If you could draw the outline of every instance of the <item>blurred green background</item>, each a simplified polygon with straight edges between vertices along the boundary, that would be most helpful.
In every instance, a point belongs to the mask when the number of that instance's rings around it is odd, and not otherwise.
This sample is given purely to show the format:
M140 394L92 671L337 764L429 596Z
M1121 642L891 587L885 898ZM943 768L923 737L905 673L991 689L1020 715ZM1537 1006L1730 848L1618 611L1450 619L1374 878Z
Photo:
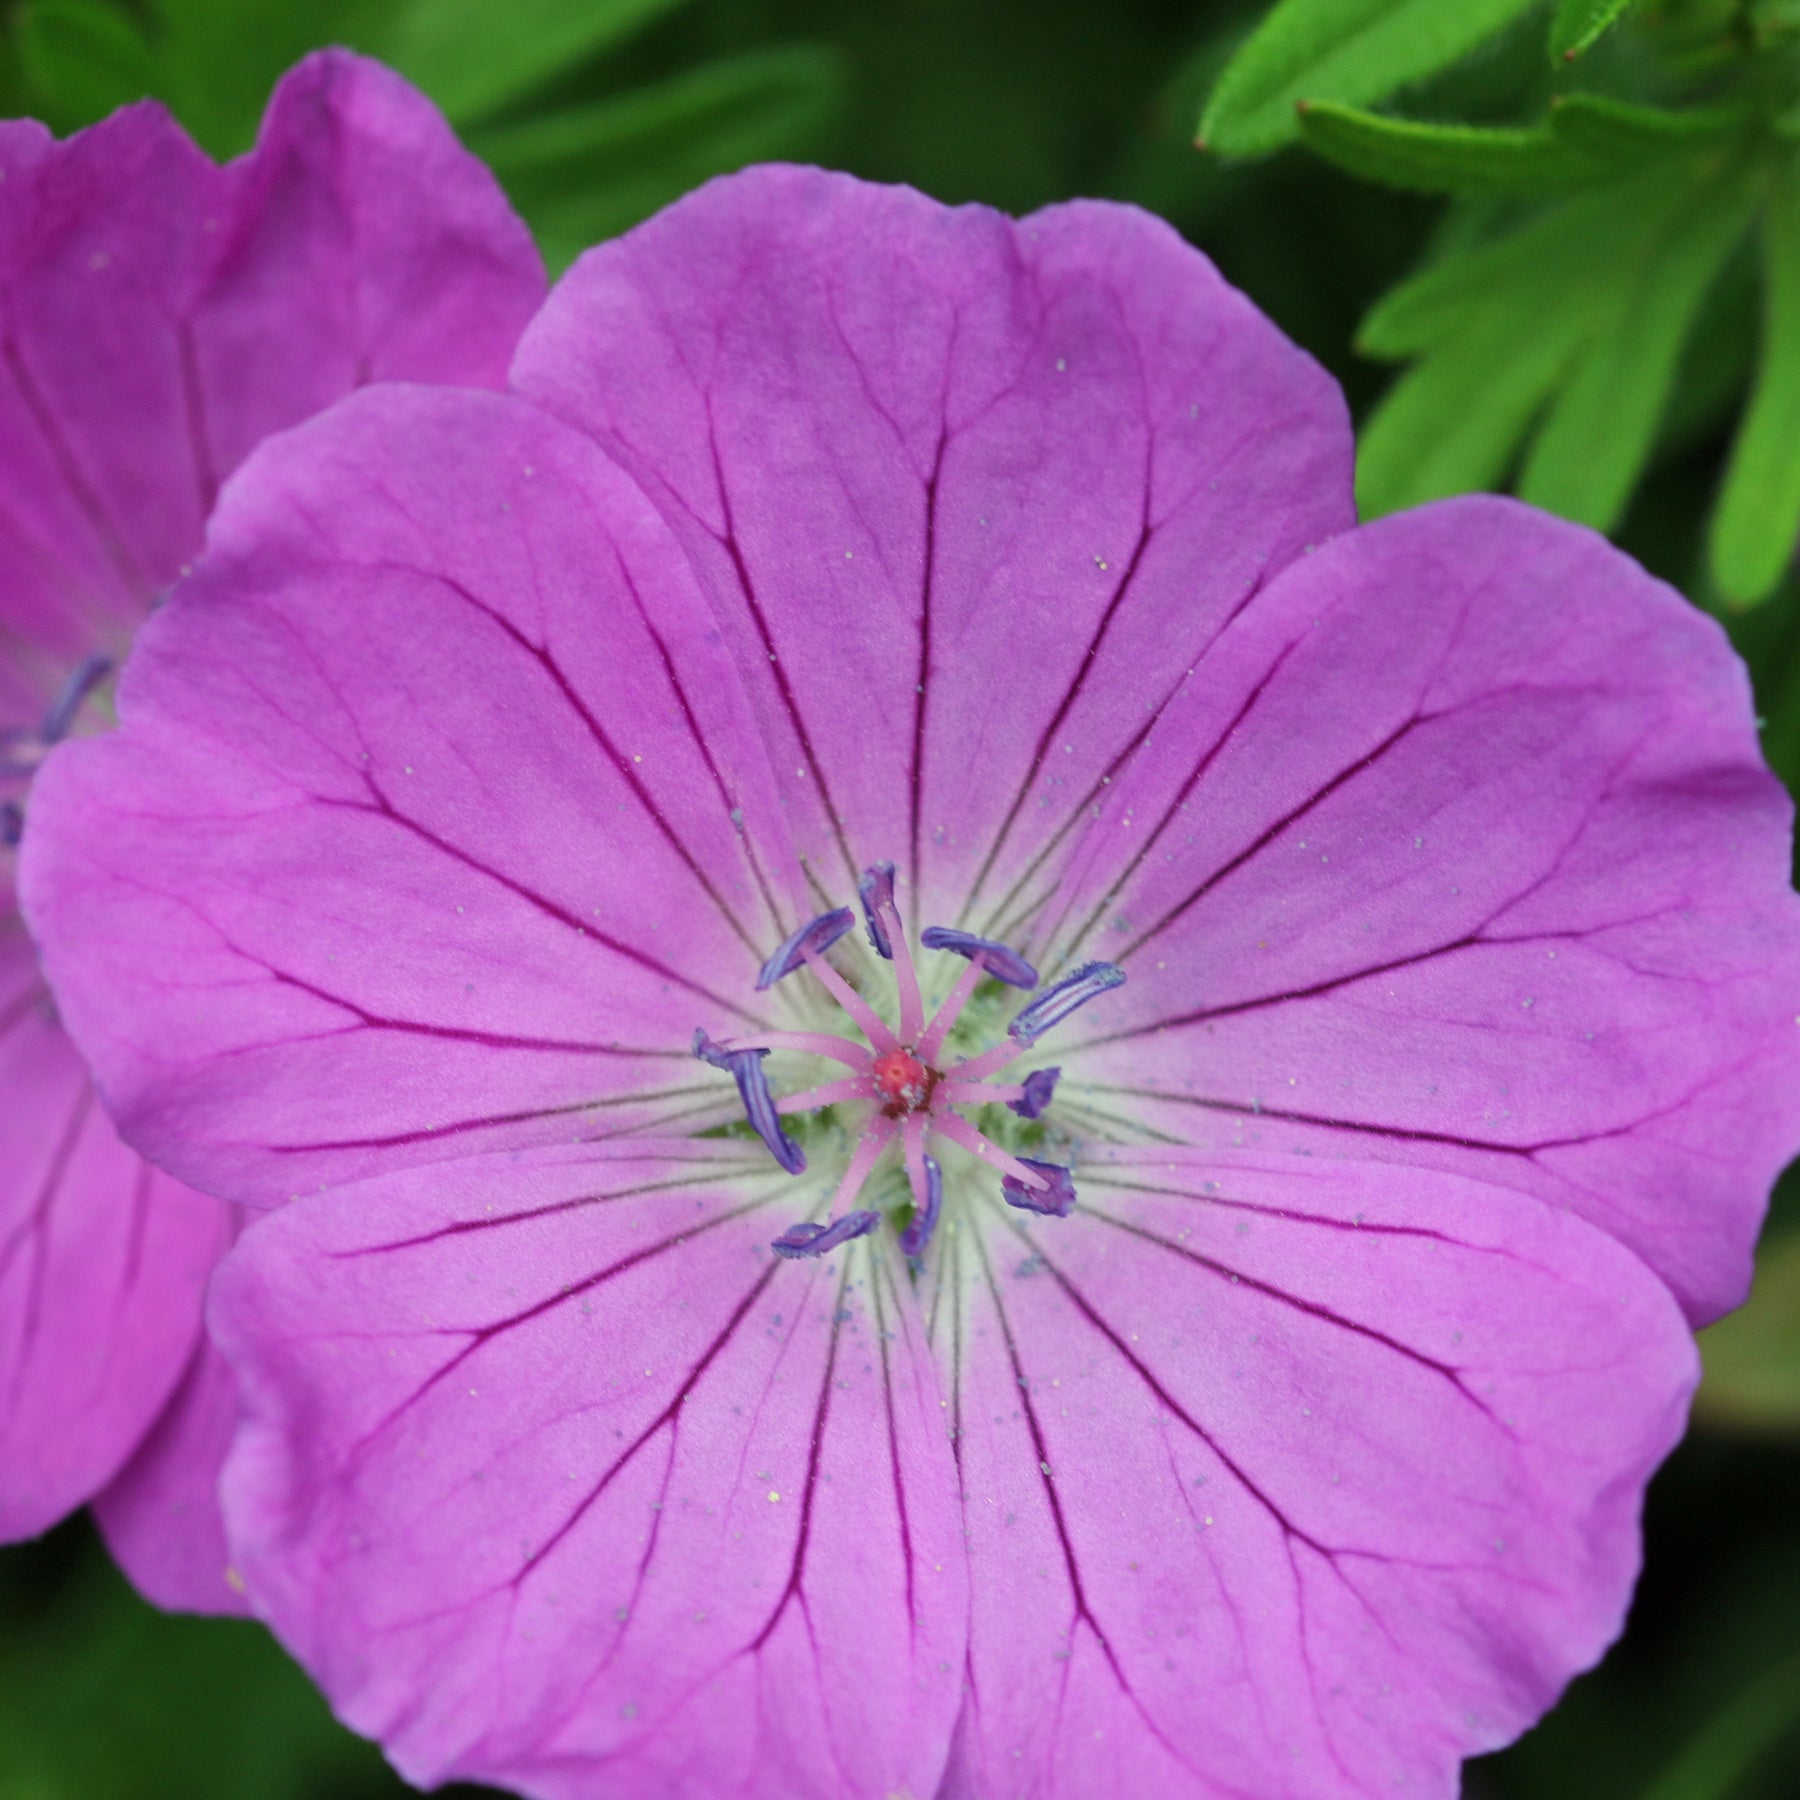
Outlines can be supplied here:
M217 155L245 149L275 76L310 46L341 41L386 57L434 95L531 221L554 269L713 173L771 157L813 160L1018 212L1077 193L1128 199L1166 216L1345 384L1363 431L1359 489L1371 512L1465 487L1504 486L1603 529L1726 623L1753 670L1769 757L1792 789L1800 777L1800 175L1800 5L1794 0L1286 0L1090 0L0 0L0 107L72 130L147 92L161 96ZM1751 1306L1705 1336L1708 1375L1692 1432L1651 1488L1645 1572L1624 1640L1524 1742L1469 1767L1469 1800L1790 1800L1800 1793L1800 1179L1778 1192ZM357 1800L405 1792L373 1748L347 1735L260 1627L162 1616L136 1600L80 1518L36 1544L0 1551L0 1800Z

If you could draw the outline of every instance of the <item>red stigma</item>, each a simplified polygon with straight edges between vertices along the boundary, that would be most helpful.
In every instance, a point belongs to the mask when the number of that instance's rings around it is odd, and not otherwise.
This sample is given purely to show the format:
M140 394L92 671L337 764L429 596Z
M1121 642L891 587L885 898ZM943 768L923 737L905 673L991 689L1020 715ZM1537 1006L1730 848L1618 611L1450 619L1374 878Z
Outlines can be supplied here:
M910 1050L903 1047L885 1053L873 1059L872 1072L877 1089L887 1103L886 1110L892 1115L922 1109L928 1102L937 1078L936 1073L920 1061Z

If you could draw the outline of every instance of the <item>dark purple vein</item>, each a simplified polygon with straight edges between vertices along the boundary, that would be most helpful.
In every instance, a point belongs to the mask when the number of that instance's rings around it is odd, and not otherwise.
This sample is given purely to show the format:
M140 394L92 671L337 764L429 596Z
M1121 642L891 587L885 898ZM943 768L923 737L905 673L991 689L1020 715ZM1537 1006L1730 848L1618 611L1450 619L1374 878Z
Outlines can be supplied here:
M765 1024L752 1012L677 971L662 960L626 944L551 899L444 838L395 807L374 778L365 770L362 777L375 800L375 805L339 797L317 796L318 804L384 818L415 834L419 839L446 856L503 887L550 918L642 968L693 993L759 1027Z
M723 531L711 533L729 557L783 706L815 785L852 884L860 871L784 664L780 660L768 618L753 582L736 533L733 508L720 454L710 393L705 397L709 448L723 519Z
M941 427L924 491L923 562L920 607L917 619L918 647L913 711L912 752L908 774L910 866L914 895L923 893L922 850L922 797L928 702L932 675L932 633L934 590L937 558L938 496L945 452L950 435L946 423Z
M640 807L741 942L760 960L761 952L694 855L654 799L638 768L615 742L549 650L528 638L515 624L450 575L434 570L429 578L444 585L490 621L537 665L572 715L577 719L604 758L629 788ZM642 617L644 608L621 554L614 557ZM710 754L702 745L702 754L717 781ZM669 672L667 652L663 650L664 672ZM686 712L686 697L677 689ZM691 732L693 715L687 711Z

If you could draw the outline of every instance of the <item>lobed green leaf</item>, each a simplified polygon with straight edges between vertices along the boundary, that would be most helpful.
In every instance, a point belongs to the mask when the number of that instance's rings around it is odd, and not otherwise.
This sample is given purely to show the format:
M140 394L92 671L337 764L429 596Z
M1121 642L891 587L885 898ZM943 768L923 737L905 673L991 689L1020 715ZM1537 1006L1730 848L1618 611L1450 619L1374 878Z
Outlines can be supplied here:
M1388 393L1363 429L1358 462L1358 503L1369 516L1454 492L1500 485L1541 418L1518 484L1524 498L1603 529L1615 523L1648 459L1675 380L1680 354L1720 269L1748 226L1756 194L1748 169L1736 162L1691 158L1571 197L1499 238L1463 246L1386 296L1365 321L1358 344L1369 355L1421 359Z
M1298 134L1296 107L1303 100L1364 104L1377 101L1459 59L1535 4L1535 0L1280 0L1224 70L1207 104L1199 130L1200 142L1227 155L1249 155L1275 149Z
M1518 487L1521 498L1605 532L1617 524L1655 444L1657 429L1671 395L1683 346L1714 281L1753 218L1757 190L1744 168L1734 166L1717 177L1692 184L1671 216L1643 235L1632 258L1605 272L1610 292L1601 329L1593 335L1554 402L1527 460Z

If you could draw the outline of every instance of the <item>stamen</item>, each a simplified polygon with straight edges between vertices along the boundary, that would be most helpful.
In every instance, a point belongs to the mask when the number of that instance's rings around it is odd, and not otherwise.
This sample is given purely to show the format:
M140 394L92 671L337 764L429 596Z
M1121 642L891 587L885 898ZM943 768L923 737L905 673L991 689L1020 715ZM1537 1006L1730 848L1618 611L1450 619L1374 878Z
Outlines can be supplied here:
M928 1062L935 1060L949 1031L983 977L985 964L978 955L971 961L939 1008L917 1046L918 1054Z
M894 895L895 864L888 862L872 865L859 880L858 888L868 928L869 941L880 956L895 963L896 984L900 1005L900 1037L908 1045L916 1041L925 1019L917 975L905 938Z
M66 735L86 698L112 672L113 662L106 655L95 654L87 657L74 669L46 713L42 734L44 745L55 745Z
M893 947L879 915L884 908L893 908L895 866L891 861L873 865L863 873L857 886L864 916L869 943L883 960L893 960Z
M851 1157L832 1202L833 1211L841 1204L853 1204L895 1131L895 1127L891 1121L878 1117L866 1128Z
M929 1155L921 1153L919 1159L922 1166L920 1176L915 1182L915 1197L923 1189L922 1203L917 1201L915 1216L900 1236L901 1249L910 1259L921 1256L935 1230L941 1209L942 1193L942 1176L940 1164Z
M879 1213L866 1209L852 1212L827 1225L813 1222L797 1223L771 1241L771 1248L779 1255L788 1259L822 1256L846 1242L871 1232L879 1222Z
M15 847L21 842L24 821L22 808L15 802L0 803L0 845Z
M818 916L799 927L762 966L755 985L758 991L764 991L798 967L801 962L820 955L840 940L854 926L854 913L848 908L840 908Z
M834 1034L780 1031L762 1031L724 1042L719 1047L726 1050L755 1049L791 1049L834 1060L860 1072L867 1069L869 1057L866 1047Z
M692 1044L693 1054L708 1065L733 1074L751 1126L783 1168L792 1175L802 1173L807 1165L802 1147L782 1130L775 1103L761 1061L769 1052L763 1049L728 1050L711 1040L702 1028L696 1028Z
M1037 1166L1024 1159L1017 1159L1002 1151L959 1115L952 1113L933 1113L930 1122L932 1129L968 1151L984 1163L1027 1187L1038 1187L1045 1180L1031 1172Z
M1021 1159L1025 1167L1043 1178L1041 1185L1029 1187L1009 1176L1002 1179L1002 1194L1008 1204L1043 1215L1065 1217L1074 1209L1076 1198L1071 1169L1029 1158Z
M1025 1091L1022 1085L963 1080L958 1065L958 1074L941 1080L934 1092L934 1097L954 1106L981 1106L1004 1102L1009 1103L1022 1097Z
M849 1100L875 1098L870 1082L865 1078L851 1078L819 1085L813 1088L783 1096L777 1103L777 1111L784 1114L811 1110Z
M999 942L955 929L933 926L925 929L921 937L922 946L929 949L949 951L971 959L981 958L987 972L1002 982L1025 989L1035 988L1040 980L1037 970L1013 949Z
M1122 985L1126 978L1125 970L1114 964L1096 961L1084 965L1036 997L1013 1019L1007 1032L1016 1044L1029 1047L1041 1036L1098 995Z
M807 966L863 1031L876 1048L883 1051L898 1048L898 1041L885 1023L836 970L811 948L802 948L801 955ZM844 918L850 918L849 910L844 909Z
M1011 1111L1027 1119L1034 1119L1040 1116L1050 1103L1060 1074L1060 1066L1054 1066L1033 1071L1024 1078L1022 1095L1007 1102Z

